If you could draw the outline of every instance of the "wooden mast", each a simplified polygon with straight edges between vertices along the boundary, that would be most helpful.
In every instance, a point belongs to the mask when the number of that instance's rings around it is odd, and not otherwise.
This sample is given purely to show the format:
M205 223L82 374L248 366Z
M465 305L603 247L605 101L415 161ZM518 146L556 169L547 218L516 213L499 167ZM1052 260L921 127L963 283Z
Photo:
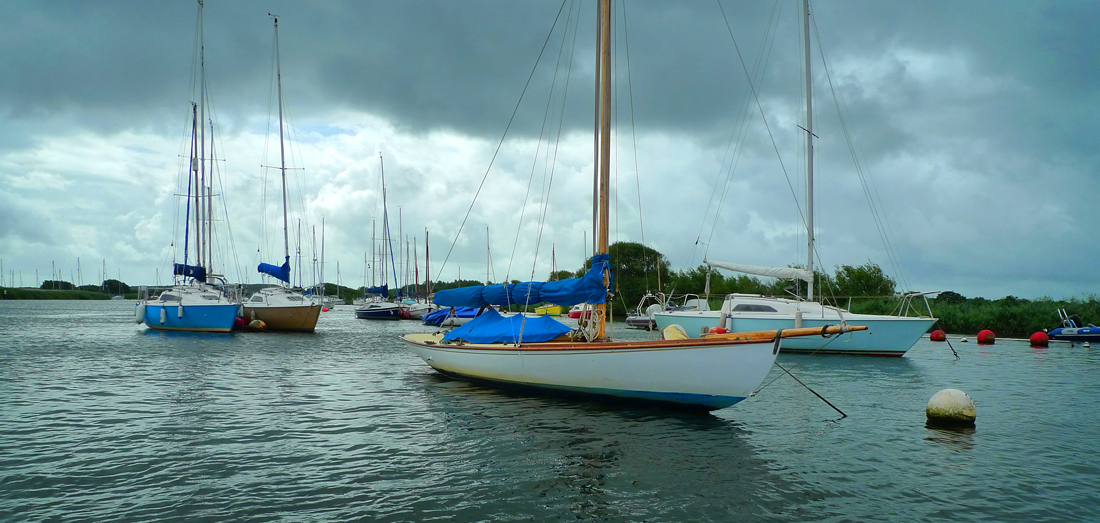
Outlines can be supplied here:
M610 49L611 45L611 0L599 0L600 32L598 60L600 64L600 103L598 108L600 123L600 152L597 161L599 168L598 186L599 190L599 219L596 234L598 238L596 254L608 254L609 224L610 139L611 65ZM607 303L596 304L596 312L599 321L595 339L605 339ZM605 270L603 280L606 287L610 282L610 272Z

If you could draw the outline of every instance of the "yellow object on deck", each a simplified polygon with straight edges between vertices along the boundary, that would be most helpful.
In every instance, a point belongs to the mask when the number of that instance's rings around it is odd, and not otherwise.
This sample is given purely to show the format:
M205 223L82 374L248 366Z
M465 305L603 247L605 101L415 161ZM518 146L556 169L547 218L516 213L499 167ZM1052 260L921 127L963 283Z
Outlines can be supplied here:
M689 337L683 327L677 324L672 324L662 329L662 339L669 340L688 339Z

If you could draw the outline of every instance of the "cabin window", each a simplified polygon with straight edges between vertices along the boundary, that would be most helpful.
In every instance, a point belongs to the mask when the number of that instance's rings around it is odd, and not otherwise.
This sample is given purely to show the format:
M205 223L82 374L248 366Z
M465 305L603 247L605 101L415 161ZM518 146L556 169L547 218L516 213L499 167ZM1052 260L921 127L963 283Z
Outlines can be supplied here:
M165 294L161 296L162 301L179 301L182 299L178 296L169 294Z
M287 300L292 301L300 302L304 300L302 296L286 296Z
M262 302L263 300L262 296L256 295L257 296L253 296L250 301L255 302Z
M737 304L732 310L736 312L778 312L775 308L766 305L752 304Z
M219 299L217 295L204 294L200 296L206 300L208 300L215 301Z

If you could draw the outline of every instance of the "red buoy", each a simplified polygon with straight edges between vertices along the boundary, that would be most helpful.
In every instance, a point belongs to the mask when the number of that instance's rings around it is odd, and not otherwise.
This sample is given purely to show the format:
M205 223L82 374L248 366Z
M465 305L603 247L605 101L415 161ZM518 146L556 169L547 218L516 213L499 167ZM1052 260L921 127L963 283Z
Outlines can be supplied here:
M1042 331L1036 332L1030 337L1030 342L1031 346L1042 347L1047 347L1049 343L1049 337L1047 333Z
M934 330L930 335L930 341L946 341L946 336L944 330Z
M327 312L330 310L327 308L322 308L322 312Z
M995 334L990 330L986 329L979 332L977 336L977 343L982 344L995 344Z

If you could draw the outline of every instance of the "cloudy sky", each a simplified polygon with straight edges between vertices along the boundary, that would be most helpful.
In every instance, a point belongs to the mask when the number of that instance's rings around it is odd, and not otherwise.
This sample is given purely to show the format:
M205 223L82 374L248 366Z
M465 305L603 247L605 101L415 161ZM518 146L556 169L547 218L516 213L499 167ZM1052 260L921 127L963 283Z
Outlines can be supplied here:
M381 237L382 207L379 153L384 159L391 233L416 239L422 274L425 230L430 233L433 278L504 279L544 278L550 267L577 269L591 240L591 209L594 1L279 2L207 0L204 14L205 56L218 171L218 267L231 280L257 284L256 262L282 262L282 243L277 180L278 146L272 90L274 35L270 13L278 14L284 94L292 131L288 149L292 252L300 245L307 274L324 223L326 280L357 286L363 283L374 223ZM1095 196L1100 193L1100 4L1093 2L895 2L839 0L812 4L817 265L877 263L909 290L953 290L967 296L1074 297L1100 292ZM102 270L131 284L165 283L172 261L183 261L179 178L189 145L198 5L190 1L110 1L3 2L5 27L0 38L0 254L4 285L33 285L57 267L63 279L75 279L78 259L83 283L98 283ZM779 266L805 262L804 97L799 1L635 1L617 5L612 241L643 241L667 256L675 269L696 266L704 259Z

